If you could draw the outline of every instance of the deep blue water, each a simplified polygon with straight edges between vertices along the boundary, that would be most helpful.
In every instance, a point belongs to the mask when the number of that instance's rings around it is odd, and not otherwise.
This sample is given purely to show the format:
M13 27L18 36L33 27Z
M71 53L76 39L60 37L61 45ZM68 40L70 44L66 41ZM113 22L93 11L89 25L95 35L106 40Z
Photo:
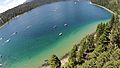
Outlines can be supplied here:
M40 54L48 49L48 48L53 47L54 47L53 44L54 44L65 37L69 36L69 34L78 28L83 27L86 25L96 21L105 20L110 19L111 15L112 14L103 9L90 4L89 5L89 1L80 1L79 3L78 1L76 5L74 1L60 2L44 5L26 13L10 21L10 22L0 29L0 55L4 56L2 58L1 64L6 62L6 65L10 65L10 63L15 62L21 61L21 60L29 58L38 54ZM59 33L63 33L63 35L59 37ZM67 24L67 26L63 26L66 24Z

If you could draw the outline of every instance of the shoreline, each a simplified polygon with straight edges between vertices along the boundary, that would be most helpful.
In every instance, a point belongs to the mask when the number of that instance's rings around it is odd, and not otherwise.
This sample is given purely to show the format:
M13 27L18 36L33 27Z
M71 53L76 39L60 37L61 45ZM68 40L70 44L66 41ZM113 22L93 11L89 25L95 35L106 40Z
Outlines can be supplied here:
M65 53L60 59L61 63L61 67L62 66L67 62L69 57L69 53ZM44 63L38 68L50 68L50 65L46 63Z
M107 8L103 6L93 3L91 3L91 4L101 8L104 9L113 14L116 14L114 12Z

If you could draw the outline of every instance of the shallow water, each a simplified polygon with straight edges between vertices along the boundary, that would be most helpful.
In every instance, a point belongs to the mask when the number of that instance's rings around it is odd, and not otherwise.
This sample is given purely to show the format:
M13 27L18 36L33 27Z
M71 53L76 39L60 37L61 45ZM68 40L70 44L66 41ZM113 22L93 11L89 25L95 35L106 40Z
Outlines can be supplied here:
M48 56L53 55L51 54L56 54L60 57L61 56L72 48L73 44L78 43L82 37L83 37L89 33L93 32L98 24L102 21L106 21L106 20L110 19L111 15L109 12L101 8L95 6L91 4L89 4L89 1L85 1L79 0L81 1L76 3L73 1L58 2L56 3L44 5L22 15L10 21L10 22L0 29L0 53L3 57L0 63L3 63L5 68L37 68L44 60L48 58ZM59 34L62 33L62 34L60 37Z

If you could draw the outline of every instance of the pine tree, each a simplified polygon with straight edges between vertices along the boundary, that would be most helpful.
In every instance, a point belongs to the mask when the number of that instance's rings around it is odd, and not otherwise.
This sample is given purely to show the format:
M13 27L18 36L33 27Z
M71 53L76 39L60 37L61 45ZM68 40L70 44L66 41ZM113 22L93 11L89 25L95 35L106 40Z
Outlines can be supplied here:
M61 61L59 59L56 55L52 55L52 56L49 63L51 68L60 68L61 64Z

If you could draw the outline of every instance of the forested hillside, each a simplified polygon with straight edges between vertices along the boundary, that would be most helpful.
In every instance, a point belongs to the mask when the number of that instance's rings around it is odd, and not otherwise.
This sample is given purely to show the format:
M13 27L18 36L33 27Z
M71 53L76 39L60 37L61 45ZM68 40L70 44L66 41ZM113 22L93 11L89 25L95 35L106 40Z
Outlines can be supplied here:
M7 10L7 11L0 14L0 26L4 25L4 24L13 18L19 15L29 11L39 6L50 3L60 1L67 1L65 0L33 0L33 1L22 4L14 8Z

